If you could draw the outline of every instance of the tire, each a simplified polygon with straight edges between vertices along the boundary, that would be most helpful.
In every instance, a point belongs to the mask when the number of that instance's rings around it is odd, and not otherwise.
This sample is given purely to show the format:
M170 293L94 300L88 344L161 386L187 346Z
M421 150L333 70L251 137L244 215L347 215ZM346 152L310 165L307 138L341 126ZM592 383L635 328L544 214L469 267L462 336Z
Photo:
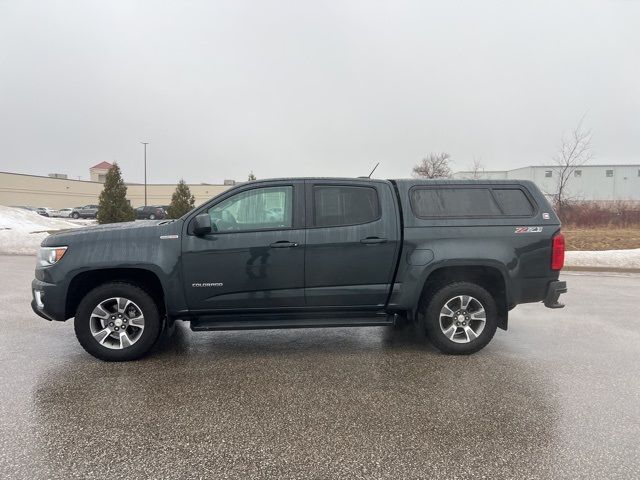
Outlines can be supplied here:
M437 349L444 353L458 355L472 354L480 350L490 342L496 332L498 321L496 302L492 295L484 288L476 284L468 282L455 282L442 287L427 299L421 307L422 319L427 337ZM463 303L465 299L469 299L465 309Z
M78 219L80 216L77 212L74 212L73 211L72 216L74 219Z
M121 282L111 282L99 286L89 292L81 301L78 307L74 321L76 337L84 349L96 358L106 361L128 361L141 358L153 347L163 327L157 304L149 294L137 285Z
M151 220L155 220L156 216L155 218L155 214L150 214L148 218Z

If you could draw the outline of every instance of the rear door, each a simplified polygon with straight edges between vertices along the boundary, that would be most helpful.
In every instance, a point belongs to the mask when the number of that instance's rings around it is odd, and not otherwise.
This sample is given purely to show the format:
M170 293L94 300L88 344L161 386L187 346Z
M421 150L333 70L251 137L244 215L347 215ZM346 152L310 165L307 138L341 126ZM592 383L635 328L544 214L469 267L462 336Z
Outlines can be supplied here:
M399 246L399 220L393 192L390 183L366 180L307 180L305 188L306 206L306 216L305 293L307 307L356 307L379 308L386 303L394 271L396 257Z

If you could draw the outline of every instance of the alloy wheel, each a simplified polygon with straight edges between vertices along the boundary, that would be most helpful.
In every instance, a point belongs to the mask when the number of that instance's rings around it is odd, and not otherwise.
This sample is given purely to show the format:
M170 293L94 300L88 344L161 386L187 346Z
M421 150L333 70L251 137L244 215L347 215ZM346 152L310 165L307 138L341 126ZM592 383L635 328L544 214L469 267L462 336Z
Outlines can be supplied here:
M459 295L446 301L440 312L439 319L440 328L443 334L450 340L456 343L468 343L478 338L484 329L486 322L486 314L485 309L481 302L474 297L467 295Z
M144 315L139 306L131 300L123 297L112 297L100 302L93 310L89 319L91 333L96 341L104 347L117 350L126 348L136 343L141 337L145 327Z

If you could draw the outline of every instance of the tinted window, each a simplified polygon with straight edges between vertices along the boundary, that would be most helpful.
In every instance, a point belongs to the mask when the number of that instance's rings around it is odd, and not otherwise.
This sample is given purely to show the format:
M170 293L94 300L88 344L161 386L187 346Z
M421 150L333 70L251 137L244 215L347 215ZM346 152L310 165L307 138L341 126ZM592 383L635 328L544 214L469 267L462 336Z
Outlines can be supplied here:
M379 218L379 206L376 188L351 186L314 186L314 226L334 226L359 224L373 221Z
M208 212L211 217L212 223L219 232L260 230L265 229L292 228L292 208L293 186L278 186L253 189L239 193L210 208Z
M410 190L410 199L413 212L419 217L461 217L484 216L498 216L502 214L494 200L489 189L481 188L418 188Z
M493 191L496 198L500 204L503 210L506 215L523 216L529 216L533 214L534 208L523 191L519 189L494 189Z

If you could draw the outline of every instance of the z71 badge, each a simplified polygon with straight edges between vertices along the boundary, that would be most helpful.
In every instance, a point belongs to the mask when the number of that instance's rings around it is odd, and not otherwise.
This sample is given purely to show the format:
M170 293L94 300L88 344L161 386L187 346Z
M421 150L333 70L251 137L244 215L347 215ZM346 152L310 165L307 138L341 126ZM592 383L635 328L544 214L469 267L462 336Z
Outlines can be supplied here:
M515 232L516 234L527 233L539 233L543 231L543 227L537 226L535 227L516 227Z

